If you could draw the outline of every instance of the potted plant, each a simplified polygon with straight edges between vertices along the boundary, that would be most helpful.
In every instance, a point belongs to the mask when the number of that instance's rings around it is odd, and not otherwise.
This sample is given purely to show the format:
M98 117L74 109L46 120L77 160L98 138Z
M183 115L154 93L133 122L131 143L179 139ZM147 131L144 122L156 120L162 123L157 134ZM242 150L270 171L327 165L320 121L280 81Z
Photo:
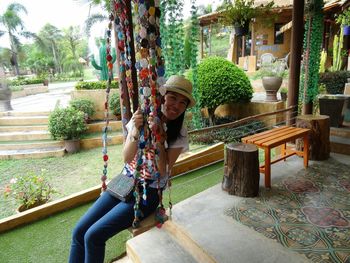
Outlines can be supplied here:
M53 112L50 113L49 117L48 128L51 135L55 140L64 140L65 144L65 148L68 153L72 153L76 152L80 150L80 140L81 136L87 129L87 127L84 118L84 113L70 106L71 107L63 108L56 107Z
M267 13L273 7L274 3L273 1L269 2L265 5L262 4L258 6L255 6L255 0L235 0L234 3L230 2L223 5L222 10L220 21L225 25L231 25L234 27L236 36L240 36L248 34L249 30L249 24L252 19Z
M287 99L288 88L286 87L281 87L279 91L281 96L281 100L283 101L286 101Z
M51 186L46 177L46 170L42 169L39 175L31 171L23 175L17 176L11 179L9 184L5 186L4 195L7 199L11 197L18 201L19 205L17 211L21 212L28 209L41 205L47 202L51 199L51 195L57 191Z
M116 119L119 120L121 119L121 115L120 98L119 93L115 93L111 95L109 99L109 108L113 114L114 115L118 118Z
M343 28L343 36L350 35L350 8L347 9L342 12L344 13L342 13L336 18L336 22L342 26Z
M276 61L272 63L267 63L263 64L257 74L261 77L263 86L266 92L266 101L277 101L277 92L280 88L284 77L286 76L287 72L285 69L285 65L280 61Z
M92 100L88 99L78 98L80 99L71 99L69 103L71 107L77 110L84 112L84 119L86 123L90 123L91 122L91 118L95 112L94 103Z

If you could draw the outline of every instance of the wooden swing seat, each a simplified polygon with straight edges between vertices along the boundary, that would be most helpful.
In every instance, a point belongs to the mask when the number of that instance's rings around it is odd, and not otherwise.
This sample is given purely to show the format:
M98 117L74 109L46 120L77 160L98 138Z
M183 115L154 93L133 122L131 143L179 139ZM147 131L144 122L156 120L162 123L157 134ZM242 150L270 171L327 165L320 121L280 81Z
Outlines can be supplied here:
M138 228L131 228L133 227L128 228L128 230L132 235L134 237L147 231L157 225L157 222L155 218L156 214L156 212L154 212L140 222L140 224ZM168 219L168 217L166 214L165 216L165 221L169 220Z

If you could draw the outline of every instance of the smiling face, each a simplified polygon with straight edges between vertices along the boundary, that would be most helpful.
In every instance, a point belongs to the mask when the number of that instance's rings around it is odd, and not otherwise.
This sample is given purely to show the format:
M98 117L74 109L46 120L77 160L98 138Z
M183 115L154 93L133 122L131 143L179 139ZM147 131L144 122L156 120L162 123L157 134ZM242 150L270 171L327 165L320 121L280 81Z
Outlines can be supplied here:
M165 100L164 105L164 109L163 113L168 120L174 120L180 116L186 109L189 102L189 100L184 96L178 93L174 92L167 92L165 96L164 95Z

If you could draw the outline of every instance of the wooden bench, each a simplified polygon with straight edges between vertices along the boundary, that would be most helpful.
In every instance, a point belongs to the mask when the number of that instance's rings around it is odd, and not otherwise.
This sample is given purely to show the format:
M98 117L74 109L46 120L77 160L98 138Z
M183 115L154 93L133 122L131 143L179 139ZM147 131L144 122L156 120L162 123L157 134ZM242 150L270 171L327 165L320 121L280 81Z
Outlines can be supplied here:
M265 161L263 165L260 165L260 172L265 174L265 187L270 188L271 186L271 164L275 163L281 160L285 160L286 158L296 154L303 157L304 163L304 167L308 167L309 145L309 141L308 136L310 129L283 126L253 135L242 138L242 142L247 143L253 144L260 148L264 150ZM287 146L287 142L289 142L297 139L302 137L304 144L303 151L299 151L294 148ZM271 160L271 149L280 146L281 146L281 156L279 156L273 160Z

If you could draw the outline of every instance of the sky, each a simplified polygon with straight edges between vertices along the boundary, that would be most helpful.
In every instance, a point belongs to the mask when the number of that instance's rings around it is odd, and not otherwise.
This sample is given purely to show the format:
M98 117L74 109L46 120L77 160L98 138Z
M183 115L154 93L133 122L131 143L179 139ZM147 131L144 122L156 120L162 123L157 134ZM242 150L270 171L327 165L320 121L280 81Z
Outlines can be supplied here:
M89 14L89 4L83 3L87 1L79 0L0 0L0 14L3 14L9 4L15 2L21 4L26 8L28 13L27 15L24 14L20 17L24 20L25 30L36 33L47 23L50 23L60 29L68 27L72 25L79 25L83 27L85 21ZM92 27L91 37L89 41L89 47L94 46L94 38L104 36L106 25L96 25ZM196 0L197 5L205 5L212 4L214 9L222 0ZM190 0L185 0L184 11L184 17L188 17L190 14ZM4 37L0 37L0 47L9 47L8 38ZM100 10L98 7L94 7L94 10L90 11L92 15Z

